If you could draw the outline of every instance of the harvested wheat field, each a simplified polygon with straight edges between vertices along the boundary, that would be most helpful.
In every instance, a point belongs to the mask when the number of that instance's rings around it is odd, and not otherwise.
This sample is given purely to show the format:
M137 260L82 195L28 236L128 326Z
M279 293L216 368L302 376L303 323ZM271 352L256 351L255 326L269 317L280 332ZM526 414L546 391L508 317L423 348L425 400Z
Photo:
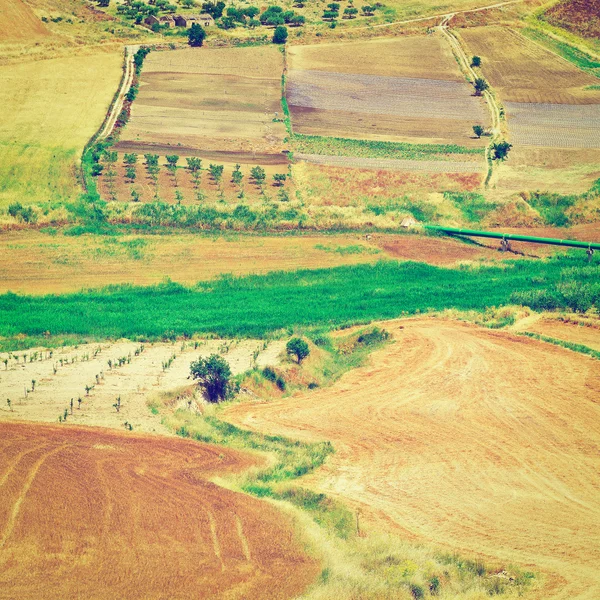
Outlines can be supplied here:
M394 343L373 354L369 365L346 375L331 388L269 403L254 402L237 405L225 412L228 420L248 428L303 438L331 440L338 452L313 480L314 487L347 499L417 540L532 568L547 575L545 586L536 596L541 599L600 598L600 532L597 526L600 518L597 478L600 467L600 363L584 355L519 336L440 319L417 319L383 324L393 333Z
M148 151L152 146L173 147L173 152L198 150L242 153L254 159L256 154L281 155L285 130L284 122L273 122L277 115L281 118L281 77L283 69L283 56L275 46L214 49L187 49L150 53L144 63L139 94L132 107L130 120L121 136L121 142L127 150Z
M425 36L416 36L382 40L294 47L290 48L288 62L287 96L295 131L299 133L328 136L430 143L456 143L468 146L483 146L483 141L472 139L472 123L487 124L488 118L484 103L472 96L472 90L464 81L450 50L438 34Z
M188 441L71 427L27 424L0 424L0 523L0 599L141 598L289 598L301 592L317 576L318 564L304 555L288 520L268 504L214 485L209 480L213 475L241 470L251 465L254 459L234 451Z
M482 59L482 71L503 102L533 104L600 104L600 90L584 89L599 83L596 78L581 71L567 61L520 34L506 27L492 26L468 28L460 30L460 36L466 44L469 55L479 55Z
M16 200L25 203L52 201L64 202L73 199L80 190L77 177L77 166L84 146L101 125L118 85L122 71L122 53L116 49L94 54L0 66L0 104L3 108L0 123L0 208Z
M177 408L186 408L189 400L196 409L196 401L191 393L190 362L217 352L224 356L234 374L243 373L252 367L255 353L257 365L277 364L284 344L277 341L268 344L258 340L227 340L211 339L191 342L141 344L127 341L69 346L53 350L35 349L0 355L0 360L9 359L0 371L0 387L4 395L0 420L23 420L55 423L66 414L67 423L123 429L125 423L131 424L134 431L167 435L173 434L150 409L161 394L180 390ZM6 403L6 397L11 400L10 410Z

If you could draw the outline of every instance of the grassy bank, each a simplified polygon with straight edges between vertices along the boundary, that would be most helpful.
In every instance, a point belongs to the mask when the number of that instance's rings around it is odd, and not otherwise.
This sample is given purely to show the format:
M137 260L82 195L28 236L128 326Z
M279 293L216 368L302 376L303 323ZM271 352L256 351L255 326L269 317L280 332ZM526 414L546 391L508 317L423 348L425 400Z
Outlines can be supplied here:
M80 336L143 339L192 335L196 333L215 333L222 336L263 336L296 327L323 326L338 326L442 309L479 310L512 302L543 310L562 308L584 311L600 303L599 265L596 258L591 264L585 264L583 253L575 252L541 261L517 260L507 261L496 266L465 266L453 270L419 263L387 261L374 264L289 272L277 272L261 276L225 277L188 288L170 282L150 287L116 286L73 294L40 296L21 296L9 293L0 296L0 336L10 338L3 344L7 350L11 339L21 339L26 336L76 335Z

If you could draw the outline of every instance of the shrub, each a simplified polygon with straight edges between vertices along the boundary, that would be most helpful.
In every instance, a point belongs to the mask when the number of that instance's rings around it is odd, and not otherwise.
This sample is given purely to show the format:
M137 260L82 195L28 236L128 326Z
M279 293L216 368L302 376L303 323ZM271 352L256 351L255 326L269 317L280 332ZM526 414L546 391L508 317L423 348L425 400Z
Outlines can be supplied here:
M286 383L284 378L276 372L273 368L269 367L265 367L262 371L263 377L269 381L273 382L281 391L285 391L286 387Z
M376 344L381 343L389 339L390 334L386 330L375 327L369 332L363 333L357 338L357 342L366 346L368 346Z
M203 43L206 36L206 33L202 26L196 23L193 23L188 33L188 44L193 47L202 47Z
M472 57L471 66L474 67L480 67L481 65L481 58L478 56L474 56Z

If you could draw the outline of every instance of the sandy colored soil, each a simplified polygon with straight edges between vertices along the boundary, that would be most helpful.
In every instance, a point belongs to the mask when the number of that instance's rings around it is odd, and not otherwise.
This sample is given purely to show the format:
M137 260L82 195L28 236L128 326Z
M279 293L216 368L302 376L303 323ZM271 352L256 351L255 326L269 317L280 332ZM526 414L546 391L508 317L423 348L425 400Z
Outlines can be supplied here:
M517 323L514 328L515 330L530 332L557 339L586 346L594 350L600 351L600 329L595 327L579 325L572 323L567 323L554 318L542 318L531 322Z
M193 381L188 379L190 363L199 357L217 353L222 354L229 364L234 375L251 369L254 351L258 351L257 365L277 364L284 343L275 341L264 348L264 341L246 340L238 342L218 340L209 340L201 343L197 349L190 341L182 349L182 342L145 344L143 352L136 356L140 344L128 341L84 345L54 349L51 358L48 351L43 351L31 362L34 349L17 353L18 361L12 356L6 368L3 362L0 366L0 386L3 396L0 408L0 420L22 420L55 423L67 408L69 424L107 427L123 430L125 422L130 423L135 431L165 435L173 435L161 422L161 417L151 413L147 402L154 402L161 393L192 387ZM109 367L108 360L115 364L120 357L130 358L130 362L119 367ZM175 356L170 367L163 369L163 363ZM36 380L35 389L25 396L25 389L32 390L32 380ZM114 407L117 397L121 398L120 411ZM12 400L12 410L6 405L6 397ZM187 408L187 401L181 397L181 407ZM85 386L94 386L87 396ZM1 361L10 355L0 354ZM192 408L199 406L194 399ZM69 406L73 397L73 411ZM80 406L77 398L83 399ZM24 353L28 362L24 363Z
M275 46L255 47L257 48L187 49L152 53L145 59L139 94L132 107L130 120L121 137L125 142L150 143L216 151L277 154L282 151L285 128L283 122L272 122L275 117L281 118L281 75L283 68L283 57Z
M395 343L373 354L370 365L346 375L330 389L303 394L281 401L246 403L230 408L225 418L244 427L301 438L331 440L338 452L314 478L314 486L331 494L338 495L393 523L417 540L533 568L549 575L539 599L597 599L600 595L600 533L597 526L600 516L597 477L600 466L600 366L594 359L551 345L510 334L442 320L416 320L384 324L393 334Z
M472 96L472 90L461 75L450 50L438 34L425 36L408 36L393 39L312 46L299 46L290 50L288 60L287 96L295 132L328 136L385 139L423 143L454 143L470 145L483 145L483 141L472 139L472 123L488 124L489 117L482 101Z
M167 439L72 427L0 423L0 599L130 598L135 599L166 598L289 598L301 592L316 576L319 565L304 555L289 523L272 505L219 487L208 481L212 475L241 470L252 463L247 456L230 450L178 439Z
M7 42L17 42L28 41L33 38L46 37L50 35L50 33L40 20L36 16L30 7L21 0L0 0L0 44Z
M432 264L449 265L464 261L496 258L497 252L455 241L417 236L391 235L376 235L368 239L361 235L312 235L292 237L235 236L214 238L191 235L151 236L127 236L116 239L89 235L76 237L48 235L34 231L7 233L0 237L0 252L4 258L0 263L0 293L11 292L29 294L62 293L120 283L139 285L158 284L167 277L176 282L189 285L228 273L239 275L305 268L322 268L376 261L387 258L424 261ZM360 253L343 253L348 246L360 246L365 250Z
M460 36L466 44L469 54L481 56L483 74L498 93L501 101L521 103L576 104L600 104L600 92L583 88L597 84L598 80L594 77L586 74L565 60L516 32L505 27L494 26L469 28L460 30Z

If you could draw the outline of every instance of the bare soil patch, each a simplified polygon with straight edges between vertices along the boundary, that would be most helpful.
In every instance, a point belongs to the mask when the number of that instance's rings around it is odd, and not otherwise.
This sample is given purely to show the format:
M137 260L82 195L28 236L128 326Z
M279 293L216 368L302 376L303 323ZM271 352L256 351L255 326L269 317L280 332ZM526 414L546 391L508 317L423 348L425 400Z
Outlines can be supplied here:
M292 524L273 507L256 499L218 487L208 480L213 475L241 470L253 464L248 456L234 451L177 439L164 439L82 428L5 423L0 425L0 577L1 597L26 599L103 598L190 598L288 598L302 592L318 573L318 564L305 556L293 533Z
M51 35L40 19L35 14L31 8L21 0L0 0L0 30L2 33L0 37L0 43L30 41L34 38L45 38Z
M294 47L289 53L287 95L295 131L319 135L420 142L455 143L463 145L483 145L483 141L472 139L471 125L476 122L488 125L487 111L480 100L472 97L472 91L461 76L450 50L437 35L423 36L408 36L390 40Z
M284 60L276 47L267 46L254 48L188 49L151 53L146 59L141 79L140 92L132 108L130 120L121 137L124 142L148 143L216 151L228 151L250 153L277 154L281 152L285 128L283 123L273 121L277 113L281 118L281 76Z
M501 101L521 103L574 104L600 104L600 92L584 88L599 83L596 78L581 71L567 61L507 27L492 26L468 28L460 30L460 36L464 41L471 55L479 55L482 59L482 72L499 94Z
M600 148L600 105L582 105L515 103L506 102L505 107L512 141L516 144L527 146L559 148ZM600 162L600 152L596 157Z
M596 524L600 518L600 505L596 485L600 451L600 369L596 360L558 347L502 332L433 319L383 324L393 332L395 343L373 355L370 365L347 374L331 388L279 401L240 404L228 410L227 419L244 427L306 439L330 439L338 451L330 462L313 477L316 488L350 500L388 520L416 539L539 569L549 574L547 587L539 593L539 598L579 598L592 600L600 596L600 580L597 565L600 555L600 538Z

